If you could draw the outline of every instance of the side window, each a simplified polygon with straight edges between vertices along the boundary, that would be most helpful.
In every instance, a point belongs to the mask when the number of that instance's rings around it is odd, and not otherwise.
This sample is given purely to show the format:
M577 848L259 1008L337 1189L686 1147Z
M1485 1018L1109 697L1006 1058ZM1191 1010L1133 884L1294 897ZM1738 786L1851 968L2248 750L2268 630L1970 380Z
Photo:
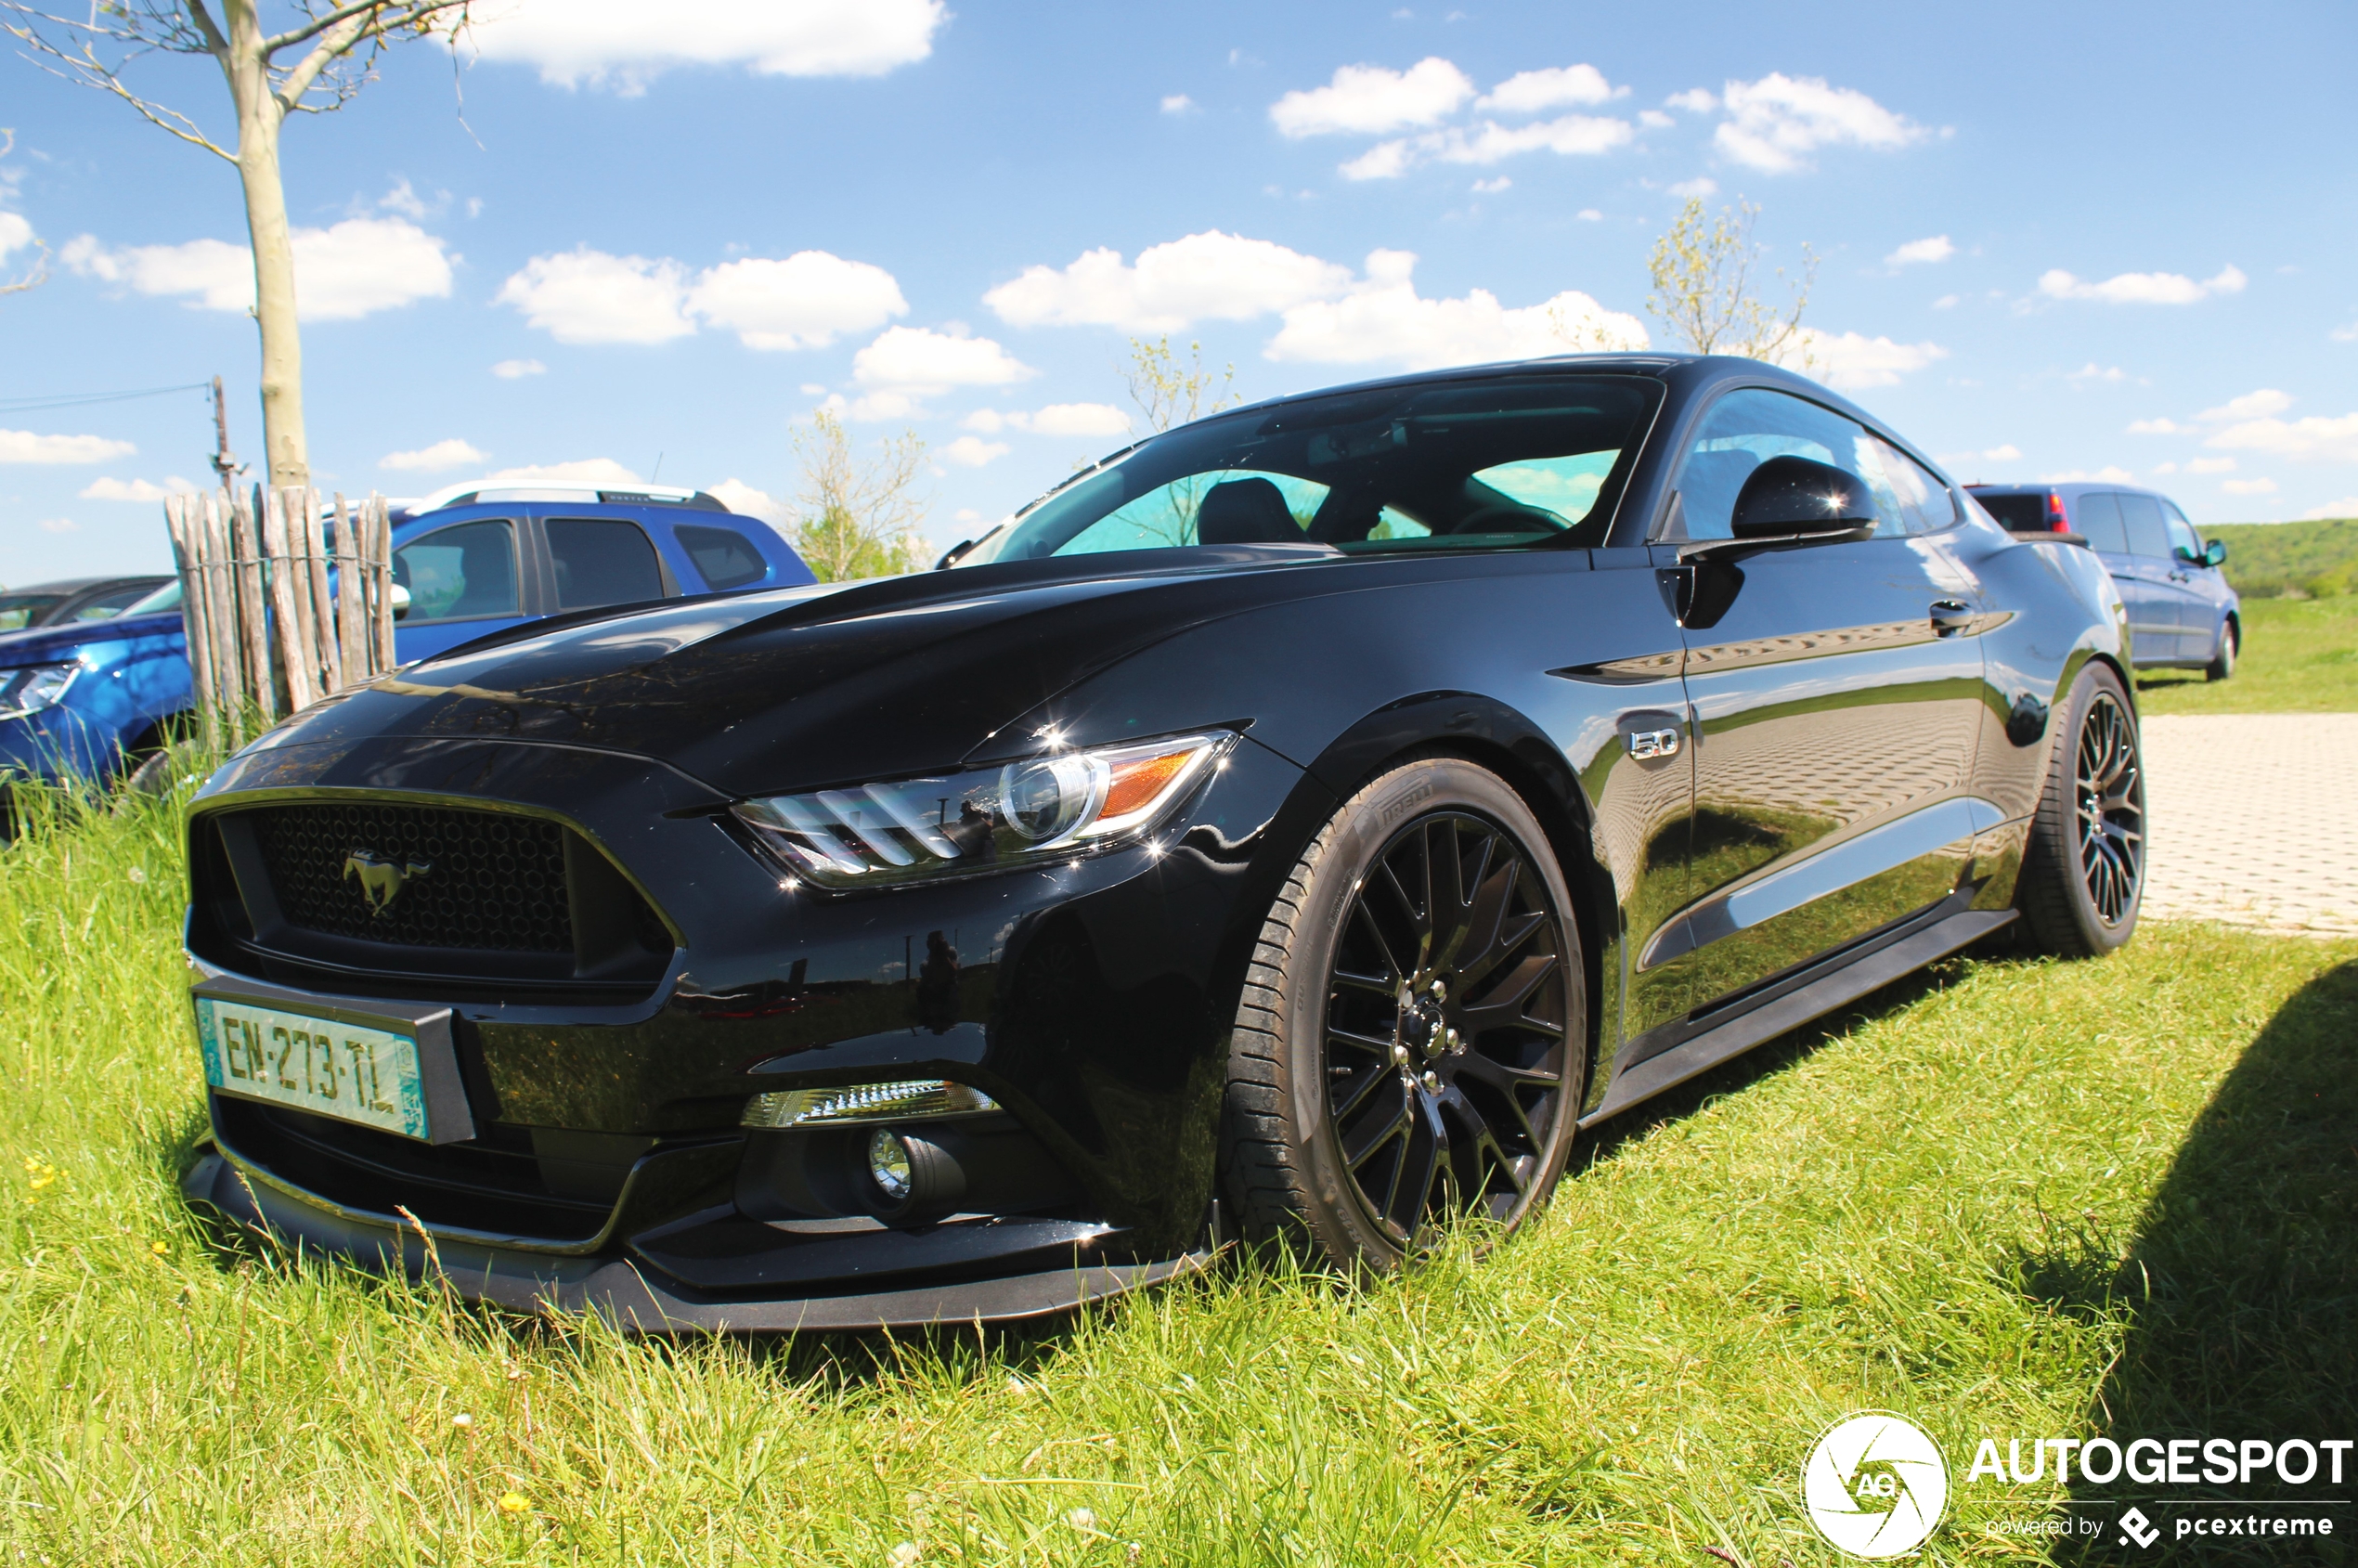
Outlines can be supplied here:
M2166 500L2161 502L2169 541L2173 552L2183 551L2186 558L2200 561L2203 550L2203 543L2188 521L2174 504Z
M2170 552L2169 540L2159 504L2151 497L2122 493L2118 499L2131 552L2142 556L2167 558Z
M654 547L639 526L625 520L551 519L545 524L561 611L658 599L664 596Z
M2077 531L2089 540L2091 548L2100 552L2124 554L2130 552L2118 499L2113 493L2097 492L2081 495L2074 508L2077 517Z
M769 574L769 564L747 538L732 529L680 524L674 528L674 534L708 588L718 592L761 581Z
M1865 481L1877 499L1879 537L1924 531L1927 504L1950 509L1938 526L1954 520L1953 504L1935 480L1916 481L1913 463L1894 450L1890 460L1903 471L1890 473L1879 452L1891 450L1856 422L1800 397L1763 389L1741 389L1723 397L1711 408L1688 450L1678 479L1679 538L1704 539L1731 538L1732 512L1746 479L1762 461L1776 456L1797 456L1835 466ZM1917 525L1910 526L1911 494Z
M393 552L394 581L410 595L404 623L520 614L513 525L508 521L489 520L461 524L431 533Z
M153 588L136 587L117 590L84 601L72 610L71 618L77 623L116 618L127 607L150 594Z
M1898 516L1900 532L1911 534L1929 533L1952 525L1959 518L1954 497L1943 481L1900 450L1871 434L1863 438L1861 454L1881 511Z

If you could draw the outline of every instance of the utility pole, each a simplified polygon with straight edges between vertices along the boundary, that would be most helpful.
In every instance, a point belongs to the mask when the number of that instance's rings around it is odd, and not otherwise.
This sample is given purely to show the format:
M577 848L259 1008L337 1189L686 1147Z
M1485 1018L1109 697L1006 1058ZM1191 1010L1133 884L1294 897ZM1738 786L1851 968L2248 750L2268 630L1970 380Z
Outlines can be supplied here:
M212 386L216 435L216 452L210 460L225 491L230 489L233 476L243 470L230 451L227 430L223 379L217 375L213 379Z

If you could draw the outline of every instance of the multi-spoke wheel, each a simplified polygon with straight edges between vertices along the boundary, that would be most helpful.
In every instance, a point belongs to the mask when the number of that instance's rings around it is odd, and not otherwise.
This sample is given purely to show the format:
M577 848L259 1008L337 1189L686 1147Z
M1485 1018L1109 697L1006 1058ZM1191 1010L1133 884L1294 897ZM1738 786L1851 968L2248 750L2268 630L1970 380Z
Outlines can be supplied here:
M1583 1082L1586 1045L1583 971L1564 880L1528 807L1496 776L1458 759L1432 758L1381 774L1341 809L1304 854L1264 925L1233 1040L1224 1176L1248 1236L1303 1241L1344 1268L1383 1270L1425 1248L1451 1218L1470 1214L1511 1228L1544 1197L1562 1169Z
M2117 674L2092 662L2080 672L2055 733L2049 779L2026 847L2017 901L2035 940L2047 951L2066 956L2090 956L2112 951L2127 941L2133 929L2143 884L2146 825L2143 767L2136 721Z

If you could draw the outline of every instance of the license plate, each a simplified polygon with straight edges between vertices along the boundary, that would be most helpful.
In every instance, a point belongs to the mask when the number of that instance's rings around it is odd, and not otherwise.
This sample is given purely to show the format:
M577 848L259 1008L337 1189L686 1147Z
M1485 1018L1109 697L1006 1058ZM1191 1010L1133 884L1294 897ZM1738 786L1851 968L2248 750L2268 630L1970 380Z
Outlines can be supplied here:
M193 998L207 1081L214 1088L423 1140L430 1136L418 1041L409 1035L201 994Z

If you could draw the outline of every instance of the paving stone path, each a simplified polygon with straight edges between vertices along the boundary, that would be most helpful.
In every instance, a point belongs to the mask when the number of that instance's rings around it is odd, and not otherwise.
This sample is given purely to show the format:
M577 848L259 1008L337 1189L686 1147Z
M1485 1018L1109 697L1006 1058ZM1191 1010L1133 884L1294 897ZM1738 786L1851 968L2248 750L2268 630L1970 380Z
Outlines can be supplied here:
M2151 837L2143 914L2152 919L2206 919L2314 934L2358 935L2358 713L2154 717L2143 723Z

